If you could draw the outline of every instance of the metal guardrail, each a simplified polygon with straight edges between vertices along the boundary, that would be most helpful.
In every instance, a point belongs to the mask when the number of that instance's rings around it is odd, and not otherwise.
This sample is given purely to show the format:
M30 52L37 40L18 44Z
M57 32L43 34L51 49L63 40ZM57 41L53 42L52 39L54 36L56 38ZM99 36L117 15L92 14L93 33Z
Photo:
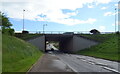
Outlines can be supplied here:
M70 33L67 31L43 31L45 32L41 31L29 31L29 33L38 34L59 34ZM90 32L86 31L73 31L74 34L90 34Z
M43 31L45 32L41 31L29 31L30 34L63 34L69 32L67 31ZM74 34L92 34L88 31L73 31ZM100 32L100 34L111 34L116 32ZM18 32L21 33L23 32ZM16 31L16 33L17 33L17 32Z

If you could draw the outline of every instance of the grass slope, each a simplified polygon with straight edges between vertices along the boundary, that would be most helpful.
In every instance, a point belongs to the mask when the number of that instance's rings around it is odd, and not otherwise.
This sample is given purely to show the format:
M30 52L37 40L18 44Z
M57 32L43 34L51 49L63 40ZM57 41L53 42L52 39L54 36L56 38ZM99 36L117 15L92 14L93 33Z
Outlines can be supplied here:
M102 58L116 61L120 61L119 57L120 55L120 53L118 49L119 49L118 46L118 42L119 40L120 42L120 38L118 41L118 36L118 35L113 34L109 34L107 35L98 35L98 36L96 34L93 38L93 34L92 36L88 35L90 36L87 35L87 37L94 39L94 38L97 40L101 42L103 42L95 46L92 46L92 47L85 49L87 50L82 50L77 53L79 54L91 56ZM102 36L104 38L102 41ZM97 38L95 37L97 36L97 37Z
M26 72L32 65L33 64L35 63L42 54L37 48L28 43L27 43L24 41L15 37L8 36L6 35L1 36L3 37L2 53L4 55L2 56L3 58L2 62L3 61L2 65L3 63L2 70L3 68L3 72Z
M2 71L2 35L0 30L0 74Z
M113 37L114 37L115 34L99 34L95 35L91 34L82 34L81 36L85 37L89 39L92 39L99 42L104 42L108 40Z
M37 37L42 35L40 34L28 34L16 33L15 36L21 39L26 40L32 39Z

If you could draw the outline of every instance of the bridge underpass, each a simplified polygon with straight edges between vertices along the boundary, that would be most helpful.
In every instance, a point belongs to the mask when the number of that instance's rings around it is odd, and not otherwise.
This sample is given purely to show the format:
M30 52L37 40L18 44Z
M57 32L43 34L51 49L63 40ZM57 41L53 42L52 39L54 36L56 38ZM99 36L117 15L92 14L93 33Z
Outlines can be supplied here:
M59 50L65 52L69 51L70 52L73 48L72 42L73 36L74 35L68 35L58 34L60 35L56 34L46 34L45 37L45 42L48 41L48 42L53 41L60 43L59 44Z
M40 50L45 51L46 49L46 41L54 41L59 42L59 50L65 52L74 52L85 49L85 48L89 48L89 47L97 44L99 43L94 41L81 37L79 36L81 35L76 35L72 34L74 35L64 34L45 34L41 36L34 39L29 40L28 42L34 45L40 49Z

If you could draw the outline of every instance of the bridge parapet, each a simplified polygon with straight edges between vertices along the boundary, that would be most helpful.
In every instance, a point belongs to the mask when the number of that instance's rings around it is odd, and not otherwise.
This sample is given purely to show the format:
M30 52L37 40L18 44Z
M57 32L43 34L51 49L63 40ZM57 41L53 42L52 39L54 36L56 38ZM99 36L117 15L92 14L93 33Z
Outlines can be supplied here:
M73 34L71 33L76 34L90 34L90 32L88 31L71 31L73 32L65 31L43 31L45 32L41 31L29 31L29 33L44 34Z
M64 34L68 33L79 34L92 34L88 31L71 31L73 32L65 31L29 31L30 34ZM116 32L100 32L100 34L114 34ZM22 33L22 31L20 32L14 32L17 33Z

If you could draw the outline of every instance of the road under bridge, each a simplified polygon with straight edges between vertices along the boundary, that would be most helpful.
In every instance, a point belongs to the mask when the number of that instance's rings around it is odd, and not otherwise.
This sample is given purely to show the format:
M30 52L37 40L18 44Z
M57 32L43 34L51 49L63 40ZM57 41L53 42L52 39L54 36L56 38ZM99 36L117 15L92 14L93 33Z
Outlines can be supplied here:
M88 48L94 45L97 45L98 43L98 42L88 39L85 38L80 36L81 35L73 34L44 34L39 37L29 40L28 42L34 45L40 49L40 50L45 51L46 49L46 41L54 41L59 42L59 50L63 51L64 52L74 52L85 49L86 48Z

